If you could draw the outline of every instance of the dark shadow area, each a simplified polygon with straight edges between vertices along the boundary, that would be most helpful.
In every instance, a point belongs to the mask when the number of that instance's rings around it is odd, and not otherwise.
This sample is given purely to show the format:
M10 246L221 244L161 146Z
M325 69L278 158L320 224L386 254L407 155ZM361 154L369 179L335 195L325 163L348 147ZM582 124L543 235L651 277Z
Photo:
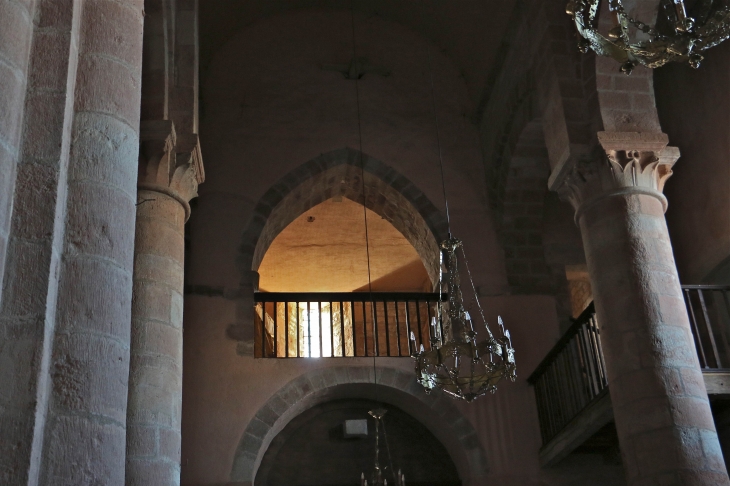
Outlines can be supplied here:
M581 445L572 452L572 454L598 454L602 456L605 465L622 465L617 430L614 422L610 422L598 431Z
M256 486L355 486L360 484L360 477L363 471L368 479L373 469L375 454L375 423L368 411L383 405L369 400L355 400L349 399L329 402L313 407L292 420L273 440L265 454L255 480ZM461 486L457 470L446 449L425 426L401 410L390 405L384 405L388 411L384 419L388 445L384 444L382 429L380 439L380 461L386 472L385 476L390 484L394 484L394 479L391 475L391 469L401 469L409 486ZM345 420L368 419L368 437L358 438L346 438L342 432Z
M357 292L365 292L371 290L375 292L393 292L402 291L406 292L411 291L420 290L424 292L429 292L433 289L431 283L422 262L418 260L413 261L394 270L388 274L372 281L370 286L366 285L352 291ZM412 282L419 278L422 282L421 288L415 290L412 286Z

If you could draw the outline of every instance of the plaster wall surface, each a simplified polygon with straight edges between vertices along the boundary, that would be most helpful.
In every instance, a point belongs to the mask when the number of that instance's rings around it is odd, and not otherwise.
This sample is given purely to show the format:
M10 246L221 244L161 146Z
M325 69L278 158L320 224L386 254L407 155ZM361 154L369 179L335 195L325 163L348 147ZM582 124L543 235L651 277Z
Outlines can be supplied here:
M303 11L270 18L237 33L213 58L203 83L201 138L205 148L209 177L201 190L196 214L192 220L192 252L189 283L237 288L243 273L252 269L233 266L237 258L240 236L251 220L253 207L275 182L304 163L322 154L346 147L360 149L355 83L337 72L321 69L324 64L348 64L353 56L350 12ZM393 70L389 77L368 73L359 82L363 152L387 164L411 181L438 209L443 207L436 133L431 99L427 49L431 49L436 97L453 232L464 240L473 273L486 294L498 294L506 289L504 266L486 201L486 191L476 128L468 121L468 94L458 71L438 50L404 27L376 16L355 15L355 31L358 56L367 57L370 63Z
M304 8L338 10L348 15L352 8L361 16L386 18L405 26L432 42L454 61L463 75L474 107L480 102L493 65L498 61L503 35L510 25L509 20L518 1L510 0L489 3L487 9L483 3L474 1L460 2L457 9L450 4L436 0L408 1L373 0L354 2L343 0L281 0L274 2L267 0L205 0L201 5L201 67L206 71L211 55L237 31L284 12Z
M353 366L372 370L372 358L345 359L256 359L236 354L236 343L225 337L226 324L236 317L237 307L235 300L187 295L185 301L184 374L182 470L182 485L202 485L246 484L230 482L236 451L248 426L260 409L289 382L315 369ZM518 352L518 382L502 384L496 395L485 397L469 406L442 396L445 405L456 406L475 431L486 458L488 474L470 484L489 484L493 481L506 485L585 484L624 485L621 466L605 465L599 456L570 457L561 467L546 471L540 471L537 452L541 445L533 392L525 380L559 336L553 298L520 296L483 299L482 304L493 313L487 316L491 323L496 320L496 313L500 313L510 329ZM415 381L412 359L406 358L378 358L376 364L379 370L386 368L401 370Z
M347 366L371 368L372 359L255 359L226 335L232 324L252 327L251 287L241 285L253 268L241 266L242 235L253 222L263 227L266 216L253 212L263 197L281 178L318 156L347 148L365 153L397 171L422 192L422 197L441 210L443 202L432 101L428 48L431 59L453 235L463 238L471 270L481 295L491 323L500 312L510 328L518 353L519 381L504 384L496 396L487 397L472 405L455 405L475 431L487 459L488 478L508 485L553 484L585 484L586 478L599 476L608 484L623 484L621 466L604 466L599 458L578 459L577 465L541 473L537 454L540 444L534 396L525 380L559 337L554 298L498 296L508 290L503 258L490 213L477 128L469 121L470 94L459 72L451 60L411 30L381 17L354 14L357 56L366 57L370 64L391 69L390 77L368 73L356 84L339 73L321 68L327 64L347 64L353 59L351 12L300 10L258 21L239 31L213 52L202 82L201 140L206 149L207 178L190 221L190 265L186 280L191 288L222 288L223 298L190 293L185 297L184 340L182 485L224 485L231 481L237 447L253 418L286 384L315 369ZM375 364L413 374L413 363L409 358L379 358ZM360 96L361 124L358 120L357 90ZM486 477L480 477L472 484L483 484Z
M259 287L261 291L280 292L348 292L369 290L368 274L372 280L372 291L431 291L432 287L428 274L416 251L404 237L387 220L370 210L366 210L368 225L367 235L369 250L365 248L366 235L363 206L340 196L339 203L333 199L324 202L301 215L281 232L269 248L258 270L260 275ZM368 254L371 260L368 269Z
M382 402L357 399L337 400L313 407L293 419L272 441L257 473L256 484L267 484L273 486L289 486L297 484L317 484L321 485L354 484L363 472L370 479L374 466L376 439L375 421L367 412L384 407ZM439 484L443 486L457 486L458 474L446 448L418 421L398 408L386 405L387 412L378 428L379 440L379 465L385 468L384 477L392 481L394 472L401 470L410 484ZM342 423L347 420L365 420L367 424L367 433L364 437L350 438L342 436Z

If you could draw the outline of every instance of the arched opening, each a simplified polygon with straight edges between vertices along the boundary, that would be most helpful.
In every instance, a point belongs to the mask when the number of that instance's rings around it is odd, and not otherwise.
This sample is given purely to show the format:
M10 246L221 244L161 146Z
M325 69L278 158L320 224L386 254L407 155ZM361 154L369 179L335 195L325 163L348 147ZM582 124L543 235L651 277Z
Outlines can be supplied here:
M256 315L261 357L273 356L298 357L348 357L368 354L368 347L374 354L381 354L384 346L376 341L379 333L385 340L386 354L402 356L411 352L408 342L408 330L417 320L407 317L409 311L407 302L398 302L396 295L416 298L417 293L432 291L432 282L418 253L408 240L384 217L343 196L339 195L315 206L299 216L281 231L270 244L259 268L259 291L268 295L257 300ZM373 303L373 309L364 300L357 306L351 293L356 293L370 301L370 291L378 293L385 301ZM361 353L357 344L359 334L363 347Z
M438 242L446 236L446 225L444 216L412 182L384 163L365 154L349 148L343 148L323 154L303 164L283 177L267 191L256 206L253 217L243 235L240 258L243 285L247 285L250 271L258 272L264 257L273 241L292 222L319 204L330 199L341 200L348 199L366 207L378 216L372 219L382 218L390 223L410 244L416 251L426 269L432 285L438 280Z
M252 484L259 485L257 478L265 456L275 438L293 421L302 414L321 405L341 400L352 400L376 402L389 408L393 406L423 425L448 452L448 456L453 463L463 484L482 484L488 470L485 452L475 429L453 402L438 394L427 395L422 387L416 383L411 372L387 367L377 367L377 387L373 384L376 378L372 367L350 366L320 368L304 373L281 388L259 409L244 431L235 454L230 479L234 483ZM357 485L359 474L350 483ZM407 475L407 484L412 484Z
M264 455L255 479L256 486L356 485L362 473L369 482L374 466L376 439L375 421L367 412L383 407L382 403L364 399L343 399L324 403L311 408L293 419L272 441ZM443 444L420 422L397 407L387 404L379 439L379 465L384 468L384 476L390 483L395 484L394 472L402 471L409 485L436 486L457 486L461 484L456 467Z
M407 179L381 162L352 149L340 149L320 156L292 171L271 187L260 201L244 236L240 261L245 266L249 261L254 283L249 287L245 275L241 285L254 289L254 356L266 358L408 356L413 352L411 332L428 348L431 316L441 295L433 292L438 279L439 254L437 235L443 226L440 214L425 196ZM366 240L365 213L368 220Z

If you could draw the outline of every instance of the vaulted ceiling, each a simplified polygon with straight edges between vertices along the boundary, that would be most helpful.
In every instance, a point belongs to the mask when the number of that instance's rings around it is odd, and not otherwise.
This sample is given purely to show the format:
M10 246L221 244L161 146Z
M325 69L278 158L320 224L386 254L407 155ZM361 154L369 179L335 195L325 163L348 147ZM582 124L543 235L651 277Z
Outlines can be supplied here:
M416 251L402 234L386 220L371 210L367 210L367 227L368 254L365 245L366 236L363 209L361 205L340 196L322 203L301 215L284 229L271 244L259 268L261 290L279 292L348 292L369 290L368 281L370 276L373 291L431 291L431 283L425 268Z
M202 81L205 82L206 68L217 50L229 40L238 31L266 18L301 9L334 10L354 10L360 14L373 15L401 24L414 31L438 46L462 73L474 107L480 102L488 77L498 55L499 47L517 0L460 0L456 1L436 0L205 0L200 2L200 24Z

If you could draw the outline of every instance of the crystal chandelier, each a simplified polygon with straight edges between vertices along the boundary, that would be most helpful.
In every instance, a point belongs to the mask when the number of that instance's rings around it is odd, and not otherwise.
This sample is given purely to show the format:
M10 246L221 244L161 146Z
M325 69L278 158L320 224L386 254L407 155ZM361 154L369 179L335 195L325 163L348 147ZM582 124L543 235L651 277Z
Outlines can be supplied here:
M448 202L435 93L433 68L429 49L428 56L431 86L431 94L445 212L449 238L440 244L439 279L438 286L440 295L444 290L443 271L445 261L448 278L448 303L443 302L441 296L438 303L437 318L433 318L429 351L422 344L418 348L414 332L410 333L412 356L416 361L416 378L429 394L433 389L440 389L453 397L470 402L490 392L496 392L496 385L503 378L516 380L516 369L514 353L509 332L504 327L501 317L497 318L503 335L497 339L490 330L483 313L464 252L462 241L452 237ZM463 303L457 257L457 249L461 251L479 312L487 335L484 341L477 343L477 335L470 316Z
M694 68L698 68L704 58L700 52L717 45L730 37L730 0L694 0L688 16L684 0L607 0L612 25L606 34L599 33L599 13L602 0L569 0L565 11L574 19L579 35L578 48L584 53L591 49L600 55L610 57L621 63L621 71L629 75L638 63L653 69L672 61L688 62ZM642 2L657 5L653 15L657 19L653 27L630 15L633 7L641 6ZM628 12L624 5L628 5Z
M361 486L388 486L387 478L384 477L384 471L388 467L380 467L380 452L380 430L382 420L387 411L381 407L368 412L375 420L375 436L376 440L375 451L375 461L370 483L367 480L364 473L361 473ZM395 482L395 486L405 486L405 475L399 470L394 476ZM383 422L382 426L387 448L387 436L385 433L385 426Z
M445 259L447 271L448 303L439 302L438 317L432 324L431 346L428 352L421 343L419 352L415 354L417 379L428 393L437 388L452 396L469 402L489 392L494 393L498 382L504 377L515 382L516 372L514 352L509 331L505 329L501 317L497 319L503 336L495 338L485 319L472 281L475 298L487 335L484 341L477 343L477 333L474 329L471 317L464 307L457 258L457 249L461 249L463 257L463 244L459 239L450 238L441 243L441 269ZM417 349L415 335L411 332L412 349ZM442 270L438 289L441 293L443 271ZM464 256L467 270L468 265Z

